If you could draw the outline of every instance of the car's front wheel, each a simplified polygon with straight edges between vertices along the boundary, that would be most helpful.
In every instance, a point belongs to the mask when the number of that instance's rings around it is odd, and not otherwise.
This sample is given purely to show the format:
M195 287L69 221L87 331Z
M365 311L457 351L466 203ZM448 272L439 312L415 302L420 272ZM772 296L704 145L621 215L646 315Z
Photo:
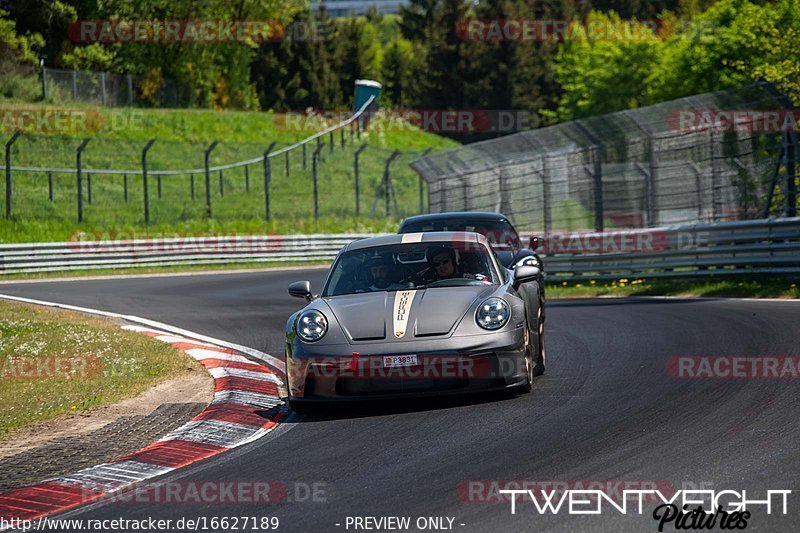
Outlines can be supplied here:
M537 311L537 320L536 327L537 333L536 352L535 375L539 376L545 373L546 365L545 343L544 324L544 302L540 300Z
M315 407L313 403L289 399L289 405L291 410L299 414L308 414L314 411Z
M530 331L526 320L524 332L524 347L525 353L524 357L525 373L525 382L519 386L518 391L522 393L528 393L532 390L534 374L534 366L535 364L533 352L533 347L531 343Z

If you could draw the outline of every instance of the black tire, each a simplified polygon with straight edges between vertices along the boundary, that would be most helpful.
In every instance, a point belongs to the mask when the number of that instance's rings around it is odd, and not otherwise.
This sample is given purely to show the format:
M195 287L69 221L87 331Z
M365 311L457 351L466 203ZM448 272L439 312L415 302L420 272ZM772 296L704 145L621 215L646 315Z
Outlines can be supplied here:
M540 300L537 312L538 313L536 326L537 328L537 340L536 345L537 351L534 376L540 376L544 374L546 369L545 335L544 328L544 302Z
M301 414L308 414L313 412L317 406L312 403L294 400L289 400L289 405L292 410L296 413Z
M534 374L534 363L533 348L530 339L530 332L526 319L525 326L525 358L524 356L526 375L526 381L517 388L517 392L524 394L530 393L532 390Z

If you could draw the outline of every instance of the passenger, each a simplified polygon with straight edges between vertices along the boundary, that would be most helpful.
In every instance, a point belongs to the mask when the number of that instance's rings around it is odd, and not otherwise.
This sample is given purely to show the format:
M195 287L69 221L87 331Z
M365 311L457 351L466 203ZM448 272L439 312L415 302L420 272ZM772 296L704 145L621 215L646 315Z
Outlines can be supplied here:
M439 280L460 278L477 279L474 275L466 273L461 275L456 260L456 253L451 247L439 245L428 249L426 256L429 265L434 270L436 279Z

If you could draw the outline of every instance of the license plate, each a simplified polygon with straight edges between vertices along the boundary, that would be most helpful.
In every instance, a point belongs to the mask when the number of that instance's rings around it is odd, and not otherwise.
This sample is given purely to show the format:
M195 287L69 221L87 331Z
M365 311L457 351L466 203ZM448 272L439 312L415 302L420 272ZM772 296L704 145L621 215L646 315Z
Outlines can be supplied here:
M418 364L417 355L395 355L391 356L383 356L383 365L385 368L394 367L400 367L415 366Z

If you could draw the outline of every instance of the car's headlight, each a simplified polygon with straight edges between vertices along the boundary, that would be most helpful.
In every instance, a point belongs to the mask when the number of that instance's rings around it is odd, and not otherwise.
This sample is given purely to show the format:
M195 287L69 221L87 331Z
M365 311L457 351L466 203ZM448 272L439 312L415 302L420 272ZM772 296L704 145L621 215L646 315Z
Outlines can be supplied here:
M316 310L310 310L302 313L299 318L297 328L297 333L300 338L307 342L313 342L318 340L324 336L327 331L328 325L326 317L320 312Z
M511 313L508 305L502 298L489 298L482 303L478 308L476 314L476 322L482 329L493 330L500 329L509 321Z
M540 263L535 256L526 256L519 260L514 264L514 268L525 265L526 266L530 266L541 267Z

